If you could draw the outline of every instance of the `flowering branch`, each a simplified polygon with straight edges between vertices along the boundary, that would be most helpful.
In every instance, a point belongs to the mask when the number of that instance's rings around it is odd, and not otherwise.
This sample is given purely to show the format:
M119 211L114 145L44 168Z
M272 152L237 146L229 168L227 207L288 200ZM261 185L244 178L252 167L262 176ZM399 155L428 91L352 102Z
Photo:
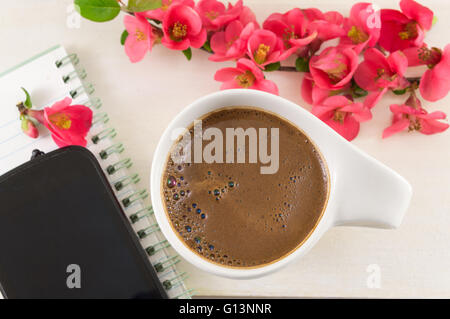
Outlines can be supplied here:
M33 109L30 95L23 87L22 89L26 96L26 100L17 104L18 109L22 123L22 129L25 134L32 138L36 138L40 135L37 126L38 123L43 125L50 131L52 138L56 144L60 147L71 145L77 145L85 147L87 143L86 136L92 124L92 110L84 105L70 105L72 101L70 98L66 98L61 101L57 102L51 107L46 107L42 110L37 110Z
M448 128L444 112L428 113L421 105L417 92L425 100L434 102L446 96L450 89L450 44L443 49L428 46L424 41L426 32L430 30L435 21L434 12L412 0L400 0L400 10L383 9L377 10L369 3L356 3L346 18L336 11L322 12L317 9L303 9L295 8L284 13L273 13L260 25L252 11L239 0L234 4L225 5L217 0L201 0L196 4L191 0L129 0L126 5L123 1L112 0L92 1L87 5L87 0L75 0L81 15L94 21L106 21L115 18L121 10L127 14L124 18L125 30L122 34L121 41L131 62L139 62L157 44L162 44L165 48L181 51L190 61L193 47L211 53L208 60L217 62L236 61L236 67L219 69L214 76L215 80L222 82L221 89L240 88L256 89L278 94L278 86L265 77L270 71L300 72L304 73L301 91L304 100L311 104L313 113L348 140L354 139L359 132L360 123L371 118L371 110L389 90L398 95L409 93L409 97L401 107L391 105L392 125L383 132L383 137L387 137L406 128L426 134L442 132ZM420 77L405 78L407 68L422 65L428 68ZM285 66L280 63L292 56L296 57L295 66ZM331 45L329 40L339 40L337 45Z

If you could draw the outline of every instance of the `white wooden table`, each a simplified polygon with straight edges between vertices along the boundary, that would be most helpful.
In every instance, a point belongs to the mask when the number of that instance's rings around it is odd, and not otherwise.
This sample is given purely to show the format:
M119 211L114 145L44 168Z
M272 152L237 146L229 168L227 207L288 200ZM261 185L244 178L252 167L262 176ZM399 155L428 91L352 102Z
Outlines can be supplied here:
M420 134L400 134L386 140L381 140L381 132L390 122L388 107L392 102L401 103L404 97L388 96L374 110L374 120L364 124L354 144L405 176L413 186L414 193L411 205L399 230L380 230L346 227L331 229L304 258L279 272L261 279L237 281L212 276L185 263L180 266L191 274L186 284L203 296L278 296L301 297L450 297L450 131L434 136L424 136ZM57 43L63 44L69 52L78 53L91 81L96 85L96 95L102 98L103 104L119 134L119 139L125 143L127 155L134 159L134 168L143 178L142 185L147 187L152 156L160 135L171 119L190 102L204 95L218 90L220 84L213 81L214 71L232 63L215 63L207 61L207 53L194 50L192 61L188 62L182 54L159 46L141 63L131 65L119 42L123 26L121 18L108 23L100 24L82 20L78 29L72 20L73 8L71 0L17 0L3 3L0 13L0 71L5 69ZM336 10L346 15L355 1L315 0L245 0L246 4L254 10L261 23L271 12L283 12L301 4L304 8L317 7L323 10ZM427 43L442 48L450 39L450 3L446 0L421 0L434 10L439 20L427 36ZM274 72L268 76L278 84L282 96L308 108L300 96L301 75L290 73ZM450 96L430 106L429 111L440 109L450 114ZM378 288L367 284L370 273L378 268L381 280ZM375 3L381 7L392 7L394 2L389 0L379 0Z

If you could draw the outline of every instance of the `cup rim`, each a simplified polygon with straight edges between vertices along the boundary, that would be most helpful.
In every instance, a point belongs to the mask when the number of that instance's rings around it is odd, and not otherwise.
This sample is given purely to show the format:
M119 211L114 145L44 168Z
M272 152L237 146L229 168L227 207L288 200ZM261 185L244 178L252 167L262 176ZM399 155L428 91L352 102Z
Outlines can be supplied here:
M232 96L244 96L248 99L257 98L283 103L285 108L292 108L293 111L298 112L308 120L312 118L317 126L327 126L300 106L281 97L260 91L240 89L232 89L217 92L204 96L191 103L175 116L166 128L160 138L156 149L154 153L150 175L150 182L151 198L155 217L163 234L174 249L186 260L197 267L210 273L224 277L239 279L245 279L259 277L273 272L285 266L293 260L298 258L306 253L332 224L332 219L327 212L332 204L330 200L333 192L332 169L321 149L317 147L320 151L328 171L328 195L321 216L315 226L301 244L284 256L273 262L256 267L228 267L209 261L205 258L201 257L186 246L175 232L165 211L161 194L161 180L166 160L174 141L170 138L171 130L184 125L178 125L181 119L190 124L196 119L210 112L205 112L198 115L192 115L196 109L209 101L217 101ZM284 116L275 111L270 111L284 119ZM309 132L304 133L314 142ZM215 111L221 107L214 107ZM247 105L245 102L240 105ZM230 105L222 105L225 107Z

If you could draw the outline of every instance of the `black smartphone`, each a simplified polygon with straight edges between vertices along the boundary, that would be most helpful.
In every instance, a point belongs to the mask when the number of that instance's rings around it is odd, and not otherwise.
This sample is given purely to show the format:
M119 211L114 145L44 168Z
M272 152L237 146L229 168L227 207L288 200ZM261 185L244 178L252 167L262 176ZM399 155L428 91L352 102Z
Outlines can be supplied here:
M0 288L5 298L167 298L167 295L127 219L94 155L87 149L75 146L70 146L40 156L22 165L0 177Z

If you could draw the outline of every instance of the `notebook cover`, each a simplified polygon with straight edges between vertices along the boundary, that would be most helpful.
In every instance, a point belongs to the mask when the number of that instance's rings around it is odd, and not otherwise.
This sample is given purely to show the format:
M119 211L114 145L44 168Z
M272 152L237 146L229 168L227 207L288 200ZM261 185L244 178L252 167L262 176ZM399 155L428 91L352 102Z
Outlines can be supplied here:
M71 146L48 153L24 164L0 177L0 287L5 297L10 298L167 298L167 295L145 253L141 247L96 159L90 151L81 147Z

